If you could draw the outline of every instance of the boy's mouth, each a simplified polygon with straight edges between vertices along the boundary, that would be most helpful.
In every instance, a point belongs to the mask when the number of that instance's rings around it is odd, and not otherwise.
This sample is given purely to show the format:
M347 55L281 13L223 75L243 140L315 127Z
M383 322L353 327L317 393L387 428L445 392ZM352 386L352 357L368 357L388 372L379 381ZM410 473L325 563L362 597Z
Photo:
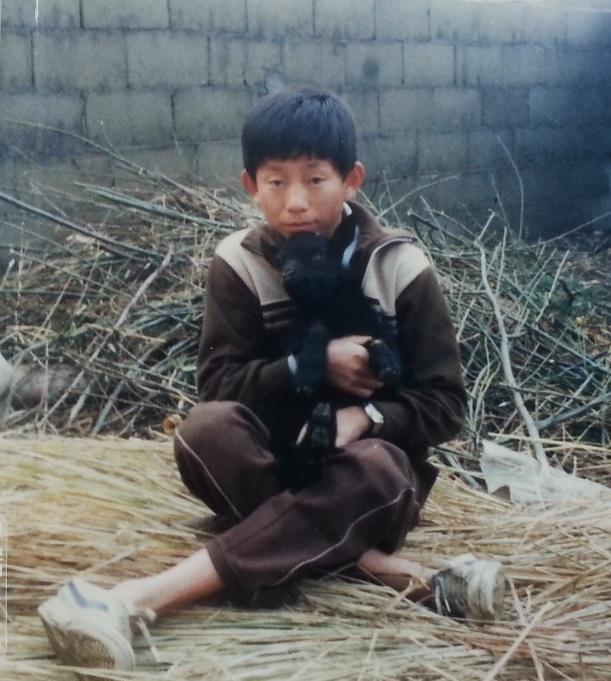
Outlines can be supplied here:
M314 222L301 222L297 223L290 223L286 224L286 228L287 228L291 231L307 231L315 229L316 225Z

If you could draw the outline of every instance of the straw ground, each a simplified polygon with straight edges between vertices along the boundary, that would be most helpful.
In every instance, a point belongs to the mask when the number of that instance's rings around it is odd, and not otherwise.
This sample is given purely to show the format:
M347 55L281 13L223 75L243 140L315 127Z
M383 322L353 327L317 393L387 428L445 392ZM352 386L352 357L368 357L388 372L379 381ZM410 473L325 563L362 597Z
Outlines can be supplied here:
M144 679L259 679L333 681L344 679L501 680L607 679L611 677L611 508L570 501L558 508L520 508L464 485L446 468L425 510L423 523L408 539L401 553L440 568L450 556L469 551L481 556L499 558L505 565L512 584L503 621L492 624L467 624L438 616L387 588L336 575L303 584L298 604L273 611L239 609L223 602L199 603L160 621L151 630L164 664L156 665L143 642L137 645L138 672L116 678ZM70 670L57 665L36 614L36 606L76 572L105 587L122 578L149 574L173 563L206 541L183 523L209 512L183 490L174 468L170 440L149 441L112 439L14 438L0 438L0 466L4 487L0 509L8 524L8 586L9 642L7 659L0 663L0 678L62 681L74 678Z

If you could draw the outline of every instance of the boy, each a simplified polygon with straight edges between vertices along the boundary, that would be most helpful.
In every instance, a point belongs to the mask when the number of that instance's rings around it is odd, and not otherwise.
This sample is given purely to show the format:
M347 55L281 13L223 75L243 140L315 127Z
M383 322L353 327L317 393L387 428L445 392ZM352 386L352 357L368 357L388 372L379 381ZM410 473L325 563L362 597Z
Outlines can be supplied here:
M219 245L208 274L205 314L197 373L200 400L176 434L175 451L179 471L187 487L221 517L228 528L191 556L159 575L124 582L108 592L76 579L38 609L54 647L64 661L76 665L131 669L134 663L129 619L147 618L223 590L249 604L288 597L297 579L352 566L405 590L414 581L413 597L435 596L438 609L450 614L475 614L466 599L467 586L481 601L502 595L499 565L490 561L466 561L458 578L451 570L438 573L391 555L418 521L419 512L436 477L436 469L426 461L428 447L450 439L459 431L464 417L465 397L455 336L443 296L425 256L401 233L384 232L361 206L351 202L364 181L365 169L357 159L354 119L344 102L329 92L307 89L279 93L260 101L247 118L242 135L244 166L241 182L263 212L266 224L232 234ZM284 345L291 326L291 306L272 255L288 236L313 231L329 239L332 251L355 270L366 294L395 322L406 381L405 387L389 398L369 370L365 336L351 336L330 341L327 350L327 389L360 399L337 410L337 450L327 462L321 481L296 492L281 487L276 456L297 437L309 413L293 396L293 376L300 357L288 356ZM497 603L476 612L483 616L495 616Z

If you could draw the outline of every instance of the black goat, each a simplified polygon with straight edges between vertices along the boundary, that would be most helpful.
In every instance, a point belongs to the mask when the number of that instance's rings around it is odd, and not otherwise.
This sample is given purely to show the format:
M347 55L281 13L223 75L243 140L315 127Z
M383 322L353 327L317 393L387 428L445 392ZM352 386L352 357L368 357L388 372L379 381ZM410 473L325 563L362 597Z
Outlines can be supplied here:
M394 333L382 315L371 306L348 265L344 264L330 252L328 239L314 233L302 233L289 238L277 254L277 263L281 269L284 288L297 309L296 331L289 341L289 351L295 356L297 364L294 379L296 396L312 401L319 397L324 384L327 346L330 340L350 335L366 335L372 338L365 346L368 351L372 374L389 388L397 388L401 379L401 369ZM329 402L321 401L316 404L306 426L305 433L297 445L298 456L292 456L293 461L284 462L288 479L295 477L297 485L308 484L320 477L323 465L334 448L336 432L335 414ZM291 477L291 466L298 472Z

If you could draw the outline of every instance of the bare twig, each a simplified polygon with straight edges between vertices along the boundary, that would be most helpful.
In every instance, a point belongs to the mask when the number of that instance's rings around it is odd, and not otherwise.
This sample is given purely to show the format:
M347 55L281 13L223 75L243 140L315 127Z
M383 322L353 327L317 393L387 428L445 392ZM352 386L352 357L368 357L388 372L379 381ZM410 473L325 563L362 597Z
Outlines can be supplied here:
M501 337L501 362L506 380L512 391L514 402L525 424L534 446L537 458L543 471L547 469L549 464L543 448L540 442L540 437L534 421L524 403L521 392L517 388L517 384L514 377L510 356L510 346L502 313L495 295L488 281L488 270L485 250L479 245L480 251L481 273L482 283L492 306Z
M24 202L4 192L0 191L0 200L4 201L9 204L62 226L88 237L95 241L99 242L105 249L114 254L126 252L135 254L156 260L160 260L160 254L131 244L121 243L104 235L92 231L60 216L53 214Z

